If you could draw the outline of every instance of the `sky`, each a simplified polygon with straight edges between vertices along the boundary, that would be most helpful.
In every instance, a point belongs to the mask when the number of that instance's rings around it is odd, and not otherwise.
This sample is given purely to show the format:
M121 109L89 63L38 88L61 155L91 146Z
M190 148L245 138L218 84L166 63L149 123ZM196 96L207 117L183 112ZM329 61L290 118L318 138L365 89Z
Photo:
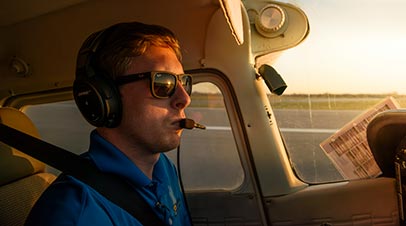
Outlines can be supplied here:
M277 71L281 74L288 86L285 93L303 93L307 94L322 93L351 93L355 94L364 93L391 93L406 94L406 0L296 0L290 2L300 7L308 17L310 25L310 33L306 40L298 46L283 52L274 65Z

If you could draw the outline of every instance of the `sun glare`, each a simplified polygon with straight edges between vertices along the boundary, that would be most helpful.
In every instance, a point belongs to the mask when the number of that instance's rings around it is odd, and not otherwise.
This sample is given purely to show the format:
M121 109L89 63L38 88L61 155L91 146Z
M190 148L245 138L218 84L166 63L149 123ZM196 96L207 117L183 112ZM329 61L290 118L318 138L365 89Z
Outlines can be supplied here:
M403 66L406 61L406 24L405 26L406 16L398 14L399 8L406 8L406 1L376 1L382 4L371 4L367 7L361 4L356 4L352 1L313 1L309 0L300 2L301 7L309 17L310 25L310 33L307 39L300 45L284 52L274 64L276 68L284 78L288 85L286 93L391 93L406 94L406 73Z

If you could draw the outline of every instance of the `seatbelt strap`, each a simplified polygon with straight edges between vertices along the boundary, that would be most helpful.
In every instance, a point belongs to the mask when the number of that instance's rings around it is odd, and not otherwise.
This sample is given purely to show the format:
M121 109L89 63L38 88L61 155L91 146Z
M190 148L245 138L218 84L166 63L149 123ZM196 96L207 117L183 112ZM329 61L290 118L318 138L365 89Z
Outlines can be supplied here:
M143 198L123 179L111 174L102 172L96 168L92 162L78 155L29 135L20 131L0 123L0 141L19 150L24 153L57 169L80 180L93 188L109 200L125 210L136 218L142 225L165 225L157 216Z

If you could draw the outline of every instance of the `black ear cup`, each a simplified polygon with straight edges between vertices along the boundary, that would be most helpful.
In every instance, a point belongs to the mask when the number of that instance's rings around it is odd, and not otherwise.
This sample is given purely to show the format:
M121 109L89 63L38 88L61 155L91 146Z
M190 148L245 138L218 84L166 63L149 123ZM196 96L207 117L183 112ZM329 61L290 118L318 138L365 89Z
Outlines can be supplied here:
M106 34L105 30L93 34L85 41L79 52L76 68L76 78L73 85L73 93L76 104L84 117L90 124L96 127L107 127L112 128L118 126L121 120L122 110L121 99L119 91L113 80L109 76L104 74L95 64L95 56L97 53L97 49L102 41L103 38Z
M118 126L121 120L121 100L119 92L115 86L113 82L105 78L100 78L99 75L91 78L80 80L75 80L73 92L76 103L80 111L87 121L92 125L98 127L107 127L112 128Z

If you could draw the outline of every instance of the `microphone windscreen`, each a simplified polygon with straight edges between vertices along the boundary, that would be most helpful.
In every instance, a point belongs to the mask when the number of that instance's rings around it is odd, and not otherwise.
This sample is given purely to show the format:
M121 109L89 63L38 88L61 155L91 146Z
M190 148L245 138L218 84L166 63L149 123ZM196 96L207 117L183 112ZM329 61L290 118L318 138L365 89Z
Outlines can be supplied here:
M193 129L195 127L195 123L194 120L187 118L185 118L181 120L180 123L180 127L188 129Z

